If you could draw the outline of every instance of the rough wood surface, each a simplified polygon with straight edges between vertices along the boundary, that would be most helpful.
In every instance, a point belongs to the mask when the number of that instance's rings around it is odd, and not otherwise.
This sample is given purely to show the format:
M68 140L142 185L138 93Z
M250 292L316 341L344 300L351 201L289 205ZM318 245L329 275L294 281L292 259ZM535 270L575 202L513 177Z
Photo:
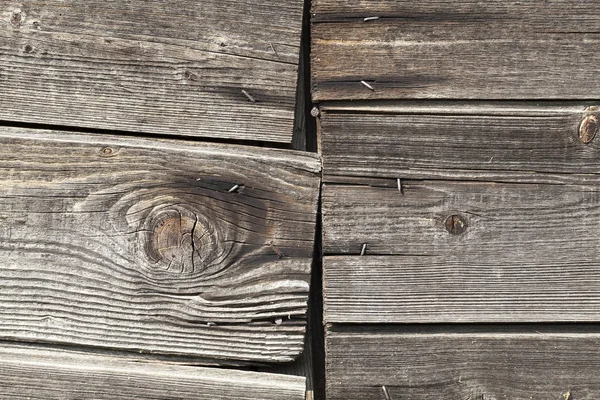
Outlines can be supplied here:
M485 176L494 179L513 179L517 176L533 172L537 174L599 174L600 135L585 143L580 136L580 127L585 119L598 119L597 108L580 104L547 106L534 104L517 105L479 104L399 104L393 105L375 105L371 107L356 107L356 112L350 107L326 107L321 113L321 141L325 175L363 176L369 177L404 178L416 177L417 172L445 170L449 174L456 172L461 179L465 170L480 179Z
M242 0L204 1L179 0L175 2L134 0L126 1L35 0L31 1L4 1L0 7L0 82L2 89L0 100L0 119L36 123L221 138L291 143L292 137L303 2L299 0L251 1Z
M334 185L324 185L323 194L324 254L359 254L364 243L368 243L367 254L462 257L479 256L497 260L564 261L597 261L598 253L594 226L600 222L600 193L597 186L521 184L449 181L407 181L402 183L402 193L395 187L382 187ZM464 233L454 235L447 232L446 219L452 215L461 215L468 225Z
M304 400L305 396L304 378L290 376L222 369L215 369L172 365L154 362L138 362L130 357L119 357L85 353L68 350L58 350L1 344L0 349L0 389L3 399L54 399L58 400L93 399L101 400L130 399L182 400L186 399L259 400Z
M600 223L600 193L596 186L487 183L483 182L407 181L402 184L402 193L395 187L325 185L323 191L324 250L326 255L347 254L343 257L324 257L325 320L329 322L431 322L600 321L599 250L596 226Z
M290 361L302 351L318 195L320 163L315 155L289 151L125 138L9 128L0 129L0 261L0 339L73 344L134 351L204 357L217 360Z
M327 400L371 400L484 399L545 400L592 400L600 397L600 382L597 378L597 371L600 366L599 344L600 332L595 328L572 326L564 329L541 326L531 327L446 327L437 328L409 328L405 327L387 328L382 327L345 329L335 327L327 332Z
M600 263L597 257L591 257L589 261L558 260L554 262L530 260L523 256L521 263L510 256L508 261L499 256L495 259L477 254L466 257L450 253L446 256L330 256L324 258L324 320L330 323L424 323L563 322L600 321ZM550 245L544 248L551 254L555 254Z
M597 98L600 93L595 67L600 61L600 23L595 16L600 12L600 4L567 0L539 1L515 1L495 0L483 2L475 0L416 2L410 0L372 1L348 0L314 0L312 12L312 56L313 96L316 101L340 99L460 98L481 99L584 99ZM372 89L360 82L365 81Z

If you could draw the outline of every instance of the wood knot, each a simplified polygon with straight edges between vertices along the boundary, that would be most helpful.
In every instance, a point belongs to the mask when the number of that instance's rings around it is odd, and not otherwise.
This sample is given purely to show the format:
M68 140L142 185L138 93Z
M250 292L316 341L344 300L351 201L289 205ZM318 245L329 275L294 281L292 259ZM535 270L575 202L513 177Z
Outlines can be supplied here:
M214 228L207 220L193 212L181 207L177 207L172 209L162 210L156 214L149 216L148 232L145 241L145 248L147 256L152 264L172 273L192 273L202 270L208 266L220 252L217 235Z
M445 223L445 227L448 232L453 235L459 235L465 232L468 226L467 220L463 216L459 215L451 215L446 219Z
M19 11L13 11L11 14L10 19L9 21L12 26L16 28L20 28L22 26L23 22L23 16L21 12Z
M119 148L112 147L108 146L104 147L99 150L99 155L102 157L107 157L105 158L117 156L118 152L119 152Z
M598 131L599 127L598 120L595 115L587 115L583 120L580 125L579 132L579 138L582 143L587 144L591 142L595 137Z

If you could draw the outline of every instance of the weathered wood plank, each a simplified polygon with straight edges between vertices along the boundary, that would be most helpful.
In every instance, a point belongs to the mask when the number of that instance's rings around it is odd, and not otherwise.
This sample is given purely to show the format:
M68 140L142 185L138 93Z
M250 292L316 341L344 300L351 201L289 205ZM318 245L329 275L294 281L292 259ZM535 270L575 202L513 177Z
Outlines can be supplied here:
M291 143L292 137L298 62L303 6L302 0L250 1L243 0L209 1L119 1L36 0L24 2L7 1L0 8L0 83L2 87L0 102L0 119L48 124L207 137Z
M381 256L377 257L331 256L324 258L324 320L330 323L427 323L556 322L600 321L600 270L597 256L586 262L576 257L576 261L560 260L556 262L529 260L524 257L520 263L509 255L509 262L501 257L492 260L490 256L476 254L469 257L456 256L454 252L460 252L460 245L446 256ZM555 255L551 245L544 245L547 252Z
M324 266L325 318L327 322L377 323L400 322L433 322L600 321L598 306L600 299L600 241L595 228L600 222L600 194L596 186L485 183L481 182L409 181L403 184L402 193L395 187L324 185L323 200L324 251L326 255L347 254L345 257L325 257Z
M504 106L494 104L450 105L434 104L430 106L413 104L409 105L362 107L356 112L344 107L323 110L321 114L321 139L325 176L335 175L395 178L418 177L418 173L446 170L447 174L455 172L461 179L468 170L474 178L513 179L522 174L599 174L600 137L583 141L580 128L584 121L598 120L597 108L578 104L563 106L540 106L535 104Z
M597 329L580 326L562 329L542 326L530 327L491 327L415 328L399 327L386 329L381 327L346 329L334 327L327 332L327 400L366 400L475 399L494 399L537 400L556 399L591 400L600 397L600 382L597 378L597 371L600 366L599 344L600 333Z
M485 99L580 99L598 98L600 86L596 78L595 65L599 64L600 24L594 16L600 12L600 5L579 1L562 0L525 2L497 0L482 2L474 0L417 3L409 0L376 1L342 0L317 0L313 3L312 56L313 98L318 101L340 99L395 99L408 98ZM374 90L364 85L360 81L366 81Z
M74 344L143 352L196 356L220 360L290 361L302 351L319 186L320 161L313 155L290 151L138 139L9 128L0 131L0 282L0 339Z
M407 181L402 183L402 193L395 187L382 187L334 185L323 185L323 237L325 254L359 254L364 243L368 244L367 254L469 257L475 255L506 260L557 261L562 259L585 261L597 260L598 250L593 227L600 222L600 195L597 186L525 184L511 184L451 181ZM459 215L468 224L463 234L450 234L447 230L446 221L450 215Z
M55 350L2 344L0 348L0 389L3 399L95 399L102 400L125 399L187 399L284 400L304 400L305 387L304 378L291 376L230 370L171 365L157 362L139 362L130 358L93 354L64 350Z

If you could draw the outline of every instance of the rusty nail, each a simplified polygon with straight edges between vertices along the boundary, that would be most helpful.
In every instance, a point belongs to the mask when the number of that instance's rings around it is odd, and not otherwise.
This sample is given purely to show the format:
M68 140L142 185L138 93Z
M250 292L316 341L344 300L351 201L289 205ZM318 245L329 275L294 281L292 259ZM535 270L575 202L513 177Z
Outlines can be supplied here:
M283 252L281 252L277 246L271 241L269 244L272 250L276 255L277 253L278 259L282 259L284 256Z
M101 151L102 155L108 156L112 154L113 153L113 149L109 147L104 147Z
M446 219L445 224L446 229L450 234L457 235L461 234L465 232L468 226L467 220L463 216L459 215L451 215Z
M599 129L598 121L595 115L588 115L582 120L579 130L579 138L582 143L587 144L591 142L595 137Z

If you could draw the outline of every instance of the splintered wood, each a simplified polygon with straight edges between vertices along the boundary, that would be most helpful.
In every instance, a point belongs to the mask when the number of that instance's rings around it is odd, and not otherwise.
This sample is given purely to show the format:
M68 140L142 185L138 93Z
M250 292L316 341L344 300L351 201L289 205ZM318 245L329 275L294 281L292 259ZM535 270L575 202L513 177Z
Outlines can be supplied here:
M2 127L0 131L0 199L0 259L2 263L0 270L0 339L81 345L140 352L191 356L225 363L238 361L269 362L290 361L302 352L319 186L320 163L315 155L289 151L137 139Z
M299 52L302 24L303 2L299 0L251 1L241 0L123 1L34 0L21 2L5 1L0 3L0 82L2 89L0 100L0 120L165 134L292 143Z

